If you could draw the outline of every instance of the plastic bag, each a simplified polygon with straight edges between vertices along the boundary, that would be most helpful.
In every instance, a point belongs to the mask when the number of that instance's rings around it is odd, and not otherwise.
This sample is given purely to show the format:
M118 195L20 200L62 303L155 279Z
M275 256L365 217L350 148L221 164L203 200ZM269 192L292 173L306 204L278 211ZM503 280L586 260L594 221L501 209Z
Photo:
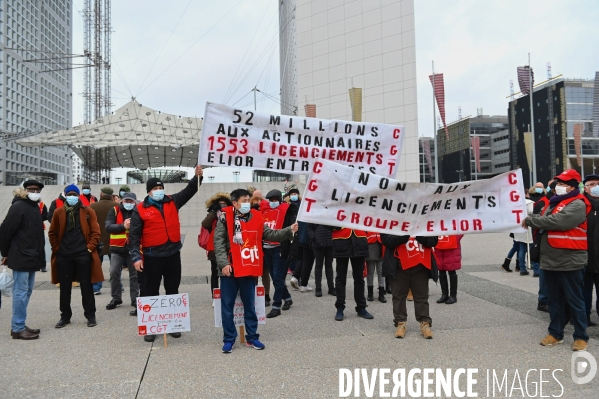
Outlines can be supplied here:
M12 288L14 281L12 276L8 271L6 267L7 266L3 266L2 270L0 273L0 292L5 296L11 296L12 292Z

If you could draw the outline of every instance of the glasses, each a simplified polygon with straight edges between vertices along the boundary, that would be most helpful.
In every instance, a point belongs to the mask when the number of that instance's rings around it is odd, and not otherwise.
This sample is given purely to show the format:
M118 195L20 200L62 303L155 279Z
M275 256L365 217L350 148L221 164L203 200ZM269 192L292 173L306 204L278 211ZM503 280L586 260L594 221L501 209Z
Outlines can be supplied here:
M27 188L26 191L30 193L41 193L41 189L37 188Z
M595 181L587 183L586 182L585 187L587 187L591 188L597 186L599 183L599 182Z

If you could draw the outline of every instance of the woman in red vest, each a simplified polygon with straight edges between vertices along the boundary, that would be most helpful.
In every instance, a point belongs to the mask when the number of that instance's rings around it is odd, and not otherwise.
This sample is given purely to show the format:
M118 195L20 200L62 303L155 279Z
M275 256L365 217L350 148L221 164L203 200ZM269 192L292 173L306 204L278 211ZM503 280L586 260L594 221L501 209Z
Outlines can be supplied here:
M403 338L406 332L407 312L406 302L409 290L413 293L416 320L420 323L421 334L427 339L433 339L433 334L431 330L432 320L429 314L429 305L428 300L429 292L428 281L430 277L436 282L438 278L438 272L432 249L438 242L438 236L426 237L398 236L381 234L382 243L386 247L383 265L383 275L391 279L394 324L396 327L395 338Z
M435 257L438 263L439 279L442 291L442 296L436 303L455 304L457 301L456 297L457 293L457 284L458 280L456 271L461 269L461 262L462 258L461 249L461 240L464 235L455 235L451 236L439 236L437 245L434 250ZM449 274L449 286L448 283L447 274Z

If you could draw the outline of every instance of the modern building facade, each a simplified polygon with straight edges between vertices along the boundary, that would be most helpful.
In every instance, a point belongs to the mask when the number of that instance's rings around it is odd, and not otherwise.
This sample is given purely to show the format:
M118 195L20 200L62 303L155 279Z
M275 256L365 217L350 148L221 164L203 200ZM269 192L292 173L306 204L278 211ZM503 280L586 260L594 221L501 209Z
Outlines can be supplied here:
M509 154L510 150L509 142L508 120L507 116L496 116L481 115L473 117L467 117L447 125L449 139L447 139L444 128L439 129L437 133L439 164L439 179L441 183L447 183L488 178L510 170ZM477 137L479 142L479 153L475 155L472 137ZM477 167L477 158L479 156L480 171ZM431 155L434 161L434 154Z
M404 181L419 181L419 155L417 114L414 9L414 0L279 0L281 112L288 115L306 115L305 105L312 104L316 106L316 117L330 119L357 120L350 98L350 88L361 88L362 121L405 125L405 137L397 178Z
M593 112L595 83L594 79L581 79L557 78L535 87L533 94L534 137L537 169L537 180L545 183L564 170L572 168L584 175L594 173L599 165L599 132L593 135ZM522 168L526 187L531 185L529 175L531 167L527 159L524 138L525 132L530 132L530 96L526 95L511 101L508 107L511 155L510 160L511 168Z
M72 0L31 1L27 0L0 1L0 131L11 133L38 132L69 128L72 123L72 70L64 70L65 64L55 61L67 54L72 54ZM10 142L0 142L0 179L4 185L17 185L29 178L36 178L47 184L64 184L71 181L73 175L71 165L72 152L67 146L27 148ZM55 60L46 62L38 61L51 58Z
M434 139L431 137L419 137L419 164L420 182L435 183L435 166Z

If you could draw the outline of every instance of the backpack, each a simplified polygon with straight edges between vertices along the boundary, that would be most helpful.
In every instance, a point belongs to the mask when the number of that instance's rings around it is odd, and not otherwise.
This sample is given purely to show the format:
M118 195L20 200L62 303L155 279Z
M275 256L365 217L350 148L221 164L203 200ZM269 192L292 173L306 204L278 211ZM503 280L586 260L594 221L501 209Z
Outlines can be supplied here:
M200 232L198 236L198 243L201 248L207 251L214 251L214 235L217 221L215 220L212 225L211 231L209 231L202 226L200 228Z

